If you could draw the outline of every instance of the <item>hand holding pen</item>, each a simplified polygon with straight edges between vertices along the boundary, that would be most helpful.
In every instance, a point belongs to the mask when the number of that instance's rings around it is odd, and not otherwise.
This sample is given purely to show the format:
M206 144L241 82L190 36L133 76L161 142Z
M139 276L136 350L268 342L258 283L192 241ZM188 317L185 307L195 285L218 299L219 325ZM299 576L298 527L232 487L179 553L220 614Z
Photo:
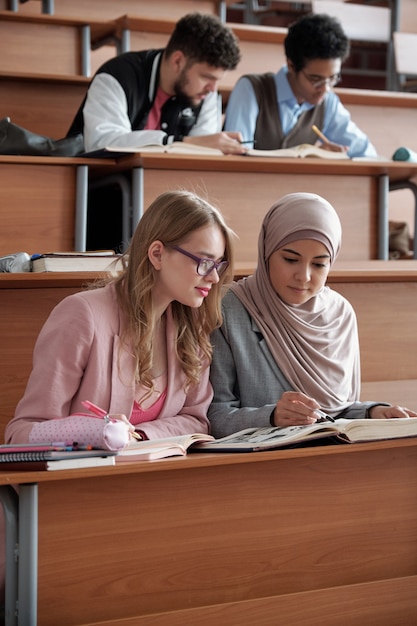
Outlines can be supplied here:
M313 131L321 141L323 143L319 147L325 150L336 152L348 152L348 146L339 145L332 142L327 138L324 134L316 125L312 125L312 129Z
M286 427L296 425L310 425L319 422L334 422L333 418L320 409L316 400L301 392L288 391L283 393L277 403L273 414L271 417L271 424L280 427Z
M106 420L116 420L124 422L128 426L130 434L132 437L140 441L142 438L139 434L135 432L134 426L130 422L124 414L115 414L109 415L109 413L100 407L91 402L87 400L88 401L82 401L82 405L89 410L96 416L102 418Z

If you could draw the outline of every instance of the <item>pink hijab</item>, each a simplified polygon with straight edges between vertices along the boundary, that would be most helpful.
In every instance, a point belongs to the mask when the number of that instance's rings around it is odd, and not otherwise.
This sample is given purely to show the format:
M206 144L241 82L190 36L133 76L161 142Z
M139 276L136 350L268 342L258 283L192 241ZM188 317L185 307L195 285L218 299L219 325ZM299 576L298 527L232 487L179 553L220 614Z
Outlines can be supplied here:
M360 398L360 358L356 316L349 302L339 294L326 286L314 297L302 305L289 305L283 302L271 285L268 272L268 260L273 252L292 241L303 239L313 239L323 243L331 255L331 265L336 258L341 244L341 224L338 216L331 204L318 195L309 193L293 193L285 196L273 205L264 218L258 241L258 264L254 275L234 283L231 288L256 322L278 366L294 389L301 391L318 401L323 409L330 413L336 414Z

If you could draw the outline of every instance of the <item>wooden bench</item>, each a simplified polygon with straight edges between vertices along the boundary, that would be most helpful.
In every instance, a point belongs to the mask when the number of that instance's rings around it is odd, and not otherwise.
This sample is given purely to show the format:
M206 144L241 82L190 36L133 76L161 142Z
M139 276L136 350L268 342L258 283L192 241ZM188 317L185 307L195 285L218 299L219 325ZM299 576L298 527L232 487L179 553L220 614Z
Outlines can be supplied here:
M383 400L417 408L415 395L417 372L417 341L415 331L417 323L417 261L407 261L337 262L329 277L329 285L347 297L357 312L361 348L363 388L362 399ZM31 370L33 348L40 329L54 306L68 295L80 290L97 277L97 273L78 272L69 274L56 273L34 274L0 274L0 308L2 312L2 322L0 344L0 441L3 435L4 428L13 415L17 403L23 394L28 376ZM236 277L252 273L254 266L248 263L237 265Z

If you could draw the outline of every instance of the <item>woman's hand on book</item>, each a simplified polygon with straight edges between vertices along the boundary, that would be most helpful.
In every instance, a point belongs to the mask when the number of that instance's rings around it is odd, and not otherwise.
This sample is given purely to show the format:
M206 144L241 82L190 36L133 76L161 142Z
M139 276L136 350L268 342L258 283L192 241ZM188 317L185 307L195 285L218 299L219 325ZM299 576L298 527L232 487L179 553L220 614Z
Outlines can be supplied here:
M368 414L371 419L391 419L398 418L417 417L417 413L416 412L405 407L401 407L397 405L376 405L368 409Z

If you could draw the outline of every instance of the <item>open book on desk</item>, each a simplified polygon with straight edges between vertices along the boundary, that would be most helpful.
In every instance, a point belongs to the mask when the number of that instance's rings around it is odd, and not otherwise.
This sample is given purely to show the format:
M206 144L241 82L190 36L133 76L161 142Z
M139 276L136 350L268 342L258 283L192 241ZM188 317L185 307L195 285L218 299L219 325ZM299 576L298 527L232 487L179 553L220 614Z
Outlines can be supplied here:
M251 428L242 430L226 437L209 442L200 443L193 447L194 452L253 452L267 450L308 443L315 440L333 438L334 443L355 443L417 436L417 418L389 419L391 420L354 419L350 420L341 418L333 422L322 422L304 426Z
M129 146L124 147L116 146L109 146L102 149L86 153L80 156L93 157L100 157L115 158L133 153L148 154L173 154L184 155L207 156L223 156L223 152L220 150L186 142L177 141L167 145L157 144L151 144L133 147Z
M135 441L130 444L124 449L118 452L115 458L116 464L127 462L150 460L154 460L172 456L186 456L188 451L198 443L214 441L214 437L207 434L196 433L153 440Z
M340 160L348 160L351 158L344 152L336 152L325 150L312 144L301 144L288 148L274 149L268 150L248 149L245 156L264 157L300 158L309 157L316 157L325 159Z

